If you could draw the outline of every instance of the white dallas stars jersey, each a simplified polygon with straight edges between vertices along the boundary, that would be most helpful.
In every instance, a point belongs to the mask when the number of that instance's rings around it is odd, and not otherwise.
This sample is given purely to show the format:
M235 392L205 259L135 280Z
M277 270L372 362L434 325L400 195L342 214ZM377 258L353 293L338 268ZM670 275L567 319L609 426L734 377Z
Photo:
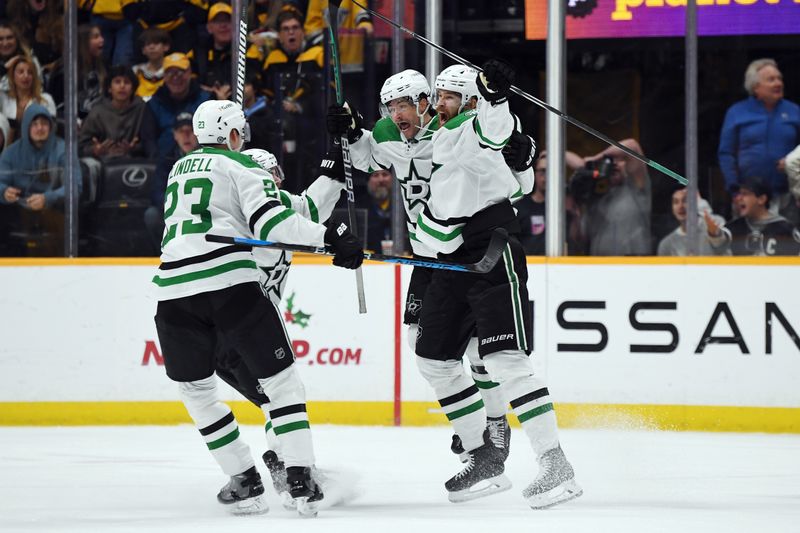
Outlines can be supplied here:
M231 151L212 148L202 148L185 156L176 162L169 174L165 199L165 228L159 272L152 280L158 287L157 296L158 300L167 300L220 289L247 282L259 281L260 273L252 252L248 248L207 242L204 235L211 233L234 237L253 237L290 244L323 246L325 227L297 214L274 196L266 196L265 191L275 187L270 175L247 156Z
M533 186L533 174L530 169L521 173L513 173L506 163L502 151L516 126L517 119L511 113L507 102L494 106L481 99L477 109L465 112L449 120L435 132L432 139L433 153L430 192L426 208L417 218L417 238L436 252L448 254L454 252L463 242L461 231L469 217L486 208L509 199L513 202L531 191Z
M372 131L362 130L364 134L356 143L350 144L352 163L354 167L366 172L371 172L380 168L388 169L394 167L395 176L402 189L407 223L407 229L413 252L418 255L426 257L435 257L435 253L417 239L416 221L430 194L429 185L431 173L432 139L433 134L438 128L438 117L434 117L427 126L422 128L412 140L407 141L391 118L385 117L378 121Z
M320 176L301 195L294 195L282 190L277 190L272 181L265 181L267 197L279 199L283 205L315 223L324 223L330 216L345 185L326 176ZM277 305L280 301L281 297L292 258L292 252L272 248L255 248L253 252L257 264L261 272L261 286L267 296Z

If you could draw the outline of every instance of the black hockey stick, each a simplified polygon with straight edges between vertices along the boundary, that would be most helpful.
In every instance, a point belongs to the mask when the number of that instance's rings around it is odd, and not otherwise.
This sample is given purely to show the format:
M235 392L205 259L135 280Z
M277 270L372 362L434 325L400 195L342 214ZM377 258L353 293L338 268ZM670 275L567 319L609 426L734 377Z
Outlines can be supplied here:
M328 24L330 49L333 62L334 77L337 102L340 106L344 105L344 94L341 76L341 68L338 50L338 38L337 34L338 12L341 0L330 0L328 8ZM357 231L352 173L352 163L347 135L343 134L340 139L345 173L345 187L347 198L348 215L351 232L357 237ZM357 288L359 308L359 314L367 313L363 281L363 273L360 267L356 271Z
M235 89L233 93L233 101L243 108L244 88L246 69L247 37L247 25L246 18L247 2L242 0L233 0L233 10L238 19L233 21L238 27L238 38L236 60L236 69L233 74L235 78Z
M578 120L571 117L560 110L537 98L517 87L512 85L510 89L514 93L548 111L555 114L565 121L576 126L597 138L621 150L628 155L674 179L684 185L688 185L688 180L675 172L616 141ZM456 61L482 72L482 69L463 58L422 36L408 29L391 19L363 5L356 0L352 0L355 5L361 8L397 29L402 31Z
M508 235L505 229L497 228L493 233L490 242L484 255L478 262L470 264L461 264L433 259L421 259L364 252L364 259L374 261L446 270L484 274L492 270L499 260L508 242ZM319 247L299 245L292 245L263 240L208 234L205 237L208 242L263 248L272 248L290 251L331 256L335 255L329 247Z

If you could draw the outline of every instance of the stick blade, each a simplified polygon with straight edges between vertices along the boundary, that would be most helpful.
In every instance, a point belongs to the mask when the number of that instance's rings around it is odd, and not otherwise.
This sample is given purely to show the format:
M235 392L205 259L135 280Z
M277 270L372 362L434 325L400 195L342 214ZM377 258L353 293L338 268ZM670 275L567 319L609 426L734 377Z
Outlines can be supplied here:
M493 231L491 239L483 258L478 262L473 264L470 270L477 273L488 273L495 267L501 257L508 242L508 232L503 228L497 228Z
M236 241L234 237L220 235L210 234L206 234L204 239L208 242L211 242L229 244L236 244Z

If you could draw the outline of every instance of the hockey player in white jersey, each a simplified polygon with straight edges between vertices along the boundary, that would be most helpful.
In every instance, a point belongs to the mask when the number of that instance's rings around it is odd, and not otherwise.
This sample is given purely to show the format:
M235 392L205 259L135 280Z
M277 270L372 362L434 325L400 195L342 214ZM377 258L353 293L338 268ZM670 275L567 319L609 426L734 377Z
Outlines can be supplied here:
M489 60L475 81L483 99L476 110L459 113L460 94L437 83L437 111L441 126L434 135L430 199L417 219L417 237L444 259L468 264L484 254L494 228L505 228L511 236L500 263L488 274L434 272L421 313L416 351L418 367L435 392L444 411L469 454L468 466L445 483L451 501L462 501L491 494L511 487L504 473L503 457L485 433L486 413L479 391L463 372L457 347L466 341L459 325L469 313L476 318L480 356L492 381L498 383L528 437L539 462L539 474L522 493L532 508L544 508L575 498L583 492L574 480L574 473L559 444L555 414L546 384L534 372L529 359L532 329L525 256L516 234L519 230L510 200L520 185L506 166L501 151L514 131L515 121L506 99L515 74L512 68L501 61Z
M427 80L421 73L409 69L389 77L383 84L380 95L382 117L371 131L363 129L359 113L346 107L330 106L327 120L329 133L334 136L348 135L353 166L367 172L382 168L392 168L402 191L409 239L415 257L436 257L436 253L418 239L416 221L430 194L429 184L431 176L432 138L439 125L439 117L433 112L430 87ZM511 434L506 417L507 404L495 383L490 380L478 355L477 341L473 339L465 349L469 359L473 378L484 399L488 415L487 425L494 443L508 456ZM530 138L516 131L506 151L515 176L520 182L519 191L514 191L518 199L531 191L533 184L532 162L534 146ZM417 335L417 325L425 294L433 272L429 268L414 267L408 288L403 322L409 326L408 334L409 343L413 350ZM461 110L473 109L477 105L479 94L474 81L476 71L459 65L446 69L439 78L448 80L450 86L461 83ZM451 449L467 460L459 438L455 434ZM466 332L474 330L474 320L465 319L463 326ZM471 74L465 76L464 69L468 69Z
M157 287L158 305L155 320L168 377L178 383L181 398L215 460L230 479L217 496L219 502L230 506L231 511L238 514L266 512L263 486L247 444L242 439L232 412L218 397L214 373L216 340L221 334L230 347L238 352L271 400L270 417L284 454L290 493L296 500L300 514L314 515L321 493L311 476L314 454L306 410L304 385L296 371L292 350L278 309L264 295L259 285L260 272L250 248L235 245L224 246L206 241L205 234L212 230L218 235L255 237L286 243L318 246L329 245L335 250L334 265L356 269L363 260L361 245L344 224L328 229L295 213L275 197L264 193L273 179L255 161L239 152L247 136L247 125L240 107L229 101L209 101L200 105L193 116L193 129L202 147L178 160L169 174L165 200L165 228L159 272L152 280Z
M264 149L249 149L242 152L261 166L273 179L265 182L265 193L272 198L279 198L283 205L314 222L324 223L330 216L344 188L344 171L341 149L334 146L320 163L320 176L303 193L296 195L280 190L284 175L276 157ZM295 502L290 494L283 454L270 417L271 404L258 380L251 372L237 351L228 347L222 338L218 340L215 370L217 375L263 411L266 420L265 429L268 450L261 456L270 473L275 491L280 495L285 508L295 508ZM273 248L255 248L253 252L257 264L262 273L261 287L264 293L275 306L279 307L292 258L292 252Z

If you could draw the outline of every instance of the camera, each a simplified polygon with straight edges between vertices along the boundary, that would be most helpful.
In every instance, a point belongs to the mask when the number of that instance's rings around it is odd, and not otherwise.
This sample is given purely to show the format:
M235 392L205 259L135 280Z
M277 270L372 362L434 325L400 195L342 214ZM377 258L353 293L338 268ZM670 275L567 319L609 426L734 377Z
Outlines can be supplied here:
M615 167L613 158L610 156L605 156L597 161L588 161L585 166L575 171L570 180L569 187L569 193L578 203L585 204L604 196L609 190L610 186L610 179Z

